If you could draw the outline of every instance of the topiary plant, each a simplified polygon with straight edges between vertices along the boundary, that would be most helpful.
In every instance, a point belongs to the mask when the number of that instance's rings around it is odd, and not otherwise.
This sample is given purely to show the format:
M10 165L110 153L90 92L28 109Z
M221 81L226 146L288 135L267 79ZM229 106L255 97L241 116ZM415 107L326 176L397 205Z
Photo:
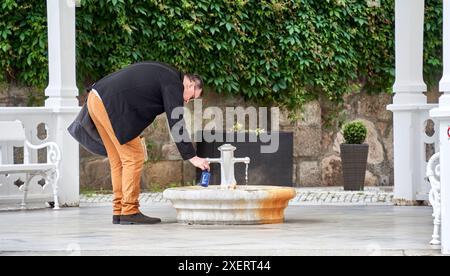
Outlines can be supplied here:
M363 123L359 121L354 121L344 125L343 130L343 134L345 141L346 144L362 144L365 140L367 136L367 129Z

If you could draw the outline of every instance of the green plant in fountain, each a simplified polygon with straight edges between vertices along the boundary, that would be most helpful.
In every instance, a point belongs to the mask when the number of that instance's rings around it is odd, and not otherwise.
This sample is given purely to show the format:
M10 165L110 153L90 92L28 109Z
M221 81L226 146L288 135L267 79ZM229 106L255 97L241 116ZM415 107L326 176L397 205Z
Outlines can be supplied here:
M343 130L343 134L345 141L346 144L362 144L365 140L367 136L367 129L365 125L362 122L358 121L354 121L348 123L344 125Z
M266 130L262 128L258 128L252 129L247 130L243 129L244 126L238 122L237 122L228 130L231 132L244 132L255 133L257 137L258 136L261 134L266 132Z
M243 131L243 125L237 122L237 123L234 124L230 129L231 132L238 132Z

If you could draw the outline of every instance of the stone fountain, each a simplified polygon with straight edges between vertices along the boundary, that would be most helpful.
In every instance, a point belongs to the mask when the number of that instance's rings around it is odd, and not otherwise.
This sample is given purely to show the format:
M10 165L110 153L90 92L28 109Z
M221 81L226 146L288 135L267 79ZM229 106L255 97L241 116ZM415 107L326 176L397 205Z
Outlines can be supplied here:
M215 159L207 158L208 162L213 163L219 163L221 166L221 185L216 185L207 187L195 186L172 188L166 189L163 194L164 198L170 200L177 211L177 218L178 222L191 224L253 224L282 223L284 220L284 210L287 206L290 199L294 197L296 193L293 188L273 186L257 186L237 185L234 174L234 164L240 162L244 163L248 166L250 162L250 158L234 158L235 147L229 144L224 144L217 149L221 152L221 157ZM248 179L246 171L246 180Z

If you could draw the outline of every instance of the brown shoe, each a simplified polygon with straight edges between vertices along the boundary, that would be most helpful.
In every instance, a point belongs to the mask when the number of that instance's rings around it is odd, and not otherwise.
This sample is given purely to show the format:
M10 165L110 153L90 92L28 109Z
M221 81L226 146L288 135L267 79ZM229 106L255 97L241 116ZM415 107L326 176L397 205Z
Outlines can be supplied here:
M162 219L145 216L141 213L136 213L138 214L126 215L121 215L120 218L120 224L123 225L134 225L134 224L138 225L149 224L153 224L160 223Z

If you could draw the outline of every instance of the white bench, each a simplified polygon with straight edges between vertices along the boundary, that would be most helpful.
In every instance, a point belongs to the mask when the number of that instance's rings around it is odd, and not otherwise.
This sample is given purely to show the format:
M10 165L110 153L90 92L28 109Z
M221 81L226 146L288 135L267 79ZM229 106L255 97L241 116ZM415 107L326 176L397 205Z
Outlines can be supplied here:
M24 127L20 121L0 121L0 175L21 174L25 174L26 175L24 183L18 188L24 193L21 206L24 210L26 207L29 183L36 176L42 176L45 180L45 184L42 188L46 188L46 185L51 184L53 189L54 205L54 209L60 209L57 191L58 191L59 165L61 158L60 150L57 144L53 142L47 142L40 145L33 145L26 139ZM24 157L24 164L3 164L2 159L2 150L9 146L16 146L23 147ZM42 149L47 147L47 163L29 163L29 149L35 150Z

